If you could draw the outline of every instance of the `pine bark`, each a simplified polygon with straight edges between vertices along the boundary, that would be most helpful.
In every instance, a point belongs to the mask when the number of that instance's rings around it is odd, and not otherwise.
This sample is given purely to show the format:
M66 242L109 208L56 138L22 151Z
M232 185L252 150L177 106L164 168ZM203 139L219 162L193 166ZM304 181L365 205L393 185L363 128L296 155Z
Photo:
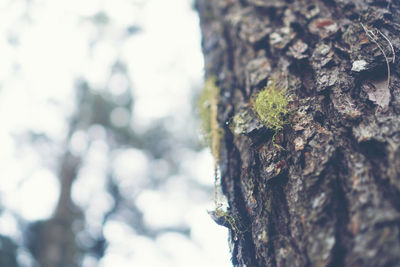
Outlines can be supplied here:
M230 212L234 218L240 218L244 228L232 228L230 241L233 266L265 266L400 266L400 69L396 55L400 55L400 1L350 0L299 1L294 0L196 0L196 7L199 13L203 38L202 45L205 58L206 76L215 76L222 93L218 109L218 121L224 132L219 158L222 189L228 200ZM255 95L264 88L268 80L276 82L288 95L290 112L288 124L278 134L260 124L252 107Z

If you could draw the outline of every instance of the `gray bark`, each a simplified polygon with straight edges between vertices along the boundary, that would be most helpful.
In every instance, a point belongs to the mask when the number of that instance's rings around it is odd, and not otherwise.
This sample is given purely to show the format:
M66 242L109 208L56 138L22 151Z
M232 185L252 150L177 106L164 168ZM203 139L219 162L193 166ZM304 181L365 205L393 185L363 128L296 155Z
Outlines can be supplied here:
M400 56L400 1L348 0L303 1L297 0L196 0L196 7L199 12L203 37L202 45L205 58L206 76L216 76L218 85L221 89L221 98L218 108L218 122L225 132L220 153L221 186L228 200L231 214L246 226L242 229L231 230L230 244L233 266L400 266L400 85L399 80L400 69L396 52ZM253 122L257 119L252 107L253 96L266 85L267 80L276 81L289 95L290 123L272 139L274 133L265 127L256 127ZM234 124L235 116L241 116L246 122L240 127ZM388 71L391 79L388 87Z

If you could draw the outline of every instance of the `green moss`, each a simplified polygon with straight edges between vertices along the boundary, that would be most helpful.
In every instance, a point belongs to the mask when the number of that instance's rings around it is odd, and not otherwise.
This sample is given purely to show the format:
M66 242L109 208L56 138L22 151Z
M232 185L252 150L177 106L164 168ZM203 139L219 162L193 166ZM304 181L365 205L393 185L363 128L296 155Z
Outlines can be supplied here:
M261 235L260 238L264 243L267 243L269 240L266 230L263 230Z
M271 200L268 198L265 202L265 208L268 213L271 213L271 209L272 211L271 206Z
M235 236L235 240L239 239L238 238L238 235L240 235L247 231L246 227L242 224L240 218L232 215L233 214L229 211L225 211L221 208L216 208L215 211L215 216L217 216L221 221L221 225L225 225L233 231Z
M217 164L218 164L219 160L220 141L223 135L223 129L219 127L217 118L218 112L218 104L220 100L220 88L216 85L216 81L215 77L211 77L206 80L205 84L198 101L198 108L200 116L202 123L201 125L204 138L206 142L209 146Z
M282 129L285 124L287 124L288 106L288 99L283 90L276 88L275 83L270 84L272 85L267 85L262 91L257 94L253 107L259 118L264 125L269 128L277 132Z
M218 207L222 205L220 202L222 191L220 185L220 180L219 176L218 167L220 159L220 153L221 141L223 137L224 133L223 129L219 125L217 117L218 115L218 104L220 100L220 88L216 85L216 81L215 77L211 77L206 80L205 84L198 101L198 109L200 116L202 124L202 130L204 138L206 142L209 146L212 154L214 158L214 171L215 175L214 186L214 200L216 208L216 214L217 216Z

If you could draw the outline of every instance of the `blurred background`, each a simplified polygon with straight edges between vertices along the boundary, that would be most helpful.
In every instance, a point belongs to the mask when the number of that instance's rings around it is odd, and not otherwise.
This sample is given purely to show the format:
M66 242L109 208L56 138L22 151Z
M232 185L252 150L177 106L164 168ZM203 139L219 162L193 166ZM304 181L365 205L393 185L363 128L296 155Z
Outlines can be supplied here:
M211 220L206 211L213 208L213 162L209 151L199 139L195 102L203 83L203 66L199 21L191 0L0 0L0 230L0 267L26 266L57 267L86 266L118 267L131 266L231 266L226 231Z

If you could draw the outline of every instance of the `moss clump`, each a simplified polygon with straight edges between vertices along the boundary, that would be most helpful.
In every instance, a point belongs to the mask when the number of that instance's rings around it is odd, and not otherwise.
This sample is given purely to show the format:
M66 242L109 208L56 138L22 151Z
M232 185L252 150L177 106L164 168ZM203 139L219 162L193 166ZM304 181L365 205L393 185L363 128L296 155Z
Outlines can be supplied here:
M253 107L259 118L264 125L269 128L276 132L282 129L285 124L287 124L288 106L288 101L287 97L282 90L276 88L274 83L266 86L263 91L259 92L256 97Z
M224 134L223 129L219 125L217 117L218 113L218 104L220 100L220 88L216 85L216 81L215 77L209 77L206 81L198 101L198 110L201 118L203 135L205 140L211 149L211 152L214 158L214 174L215 178L214 183L214 197L215 207L214 215L229 225L234 225L232 217L228 216L228 213L224 213L221 209L220 197L222 193L220 185L220 179L218 170L218 166L220 159L220 153L221 141Z
M214 219L217 223L230 229L234 232L234 237L236 241L238 239L238 235L242 234L248 230L242 223L239 217L232 215L231 211L225 211L221 208L219 207L215 209L214 214Z
M218 112L218 105L220 98L220 88L216 85L216 81L215 77L209 77L206 81L203 89L198 101L198 108L200 116L202 123L202 130L204 138L209 146L217 164L218 164L219 160L220 141L223 135L223 130L219 126L217 118Z

